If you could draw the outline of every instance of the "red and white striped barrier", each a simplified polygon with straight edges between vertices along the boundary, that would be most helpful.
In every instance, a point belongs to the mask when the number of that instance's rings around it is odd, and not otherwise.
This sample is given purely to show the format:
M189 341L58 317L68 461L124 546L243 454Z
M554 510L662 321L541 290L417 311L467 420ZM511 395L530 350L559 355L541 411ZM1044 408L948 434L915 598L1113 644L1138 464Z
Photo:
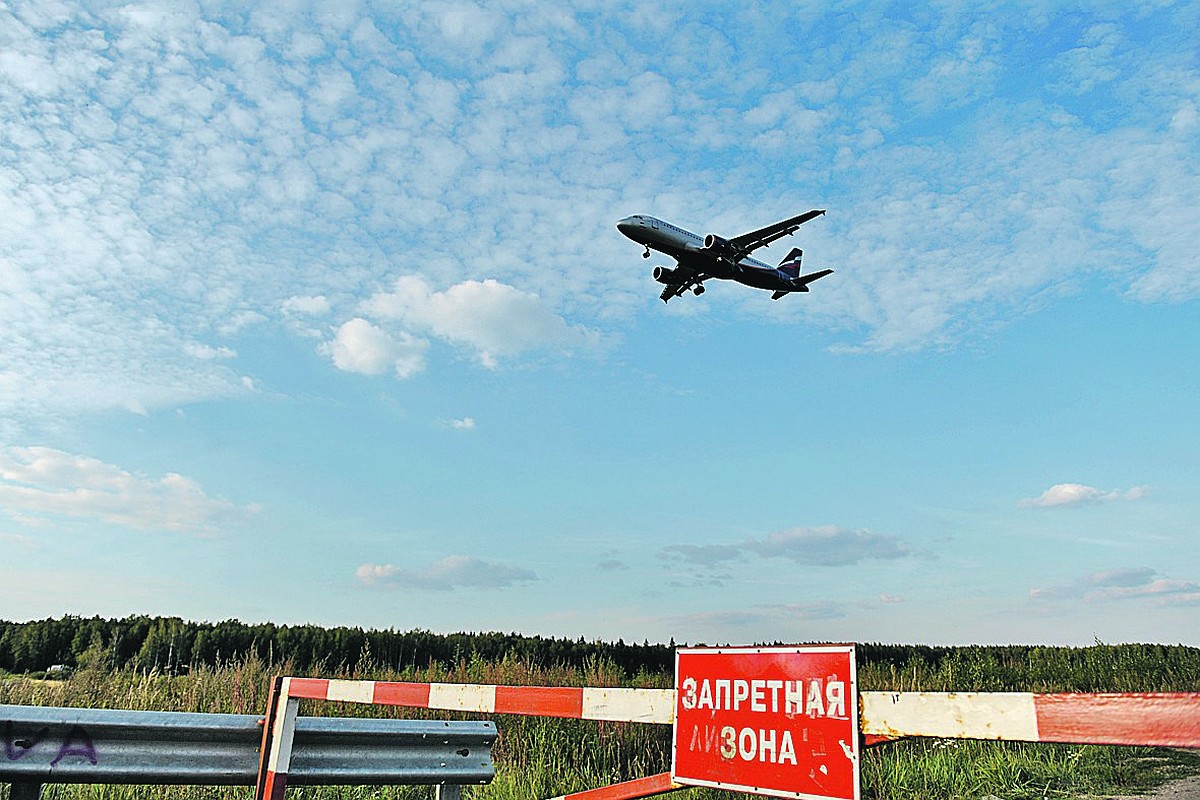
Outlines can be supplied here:
M493 685L358 681L290 678L289 697L454 711L614 721L672 724L674 720L675 689L592 688L566 687L530 687Z
M1200 748L1200 693L1074 694L993 693L860 692L860 729L866 743L916 736L925 737ZM546 687L278 678L265 722L257 800L283 800L299 698L491 714L509 714L610 721L674 724L677 694L675 689ZM603 788L566 795L554 800L631 800L682 789L665 773Z
M1200 693L1051 694L1017 693L911 693L861 692L860 730L863 734L891 738L914 736L1020 741L1200 748Z
M675 689L596 688L586 687L525 687L492 685L359 681L284 677L276 679L265 724L256 800L284 800L299 699L310 699L478 713L526 715L590 720L673 724L676 696ZM665 786L660 775L612 787L617 793L594 795L583 793L577 796L593 800L630 800L677 789L667 774Z

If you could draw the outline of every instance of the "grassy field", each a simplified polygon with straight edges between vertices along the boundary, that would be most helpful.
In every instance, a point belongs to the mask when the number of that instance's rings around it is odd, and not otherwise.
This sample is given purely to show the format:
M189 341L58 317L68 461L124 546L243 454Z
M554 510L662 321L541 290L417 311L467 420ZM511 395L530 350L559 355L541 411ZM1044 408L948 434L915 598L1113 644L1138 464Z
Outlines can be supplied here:
M1200 753L1130 748L915 739L868 749L863 755L862 784L865 798L984 798L990 795L1007 800L1096 796L1141 792L1176 774L1200 771ZM933 664L916 658L909 663L860 663L860 688L865 690L1090 691L1194 691L1200 688L1200 668L1191 657L1175 664L1142 651L1098 648L1025 650L1009 658L1002 649L964 648ZM668 770L670 762L670 732L666 726L494 716L501 735L493 751L498 773L492 785L467 789L466 796L475 800L527 800L550 797ZM100 658L93 659L62 681L10 676L0 681L0 703L225 713L262 714L271 676L294 673L288 664L270 666L253 657L222 667L198 666L185 675L169 676L153 672L106 668ZM491 663L469 658L452 667L442 665L400 670L368 666L354 670L317 670L323 677L523 685L668 687L672 676L643 673L630 677L610 663L595 661L581 668L539 667L515 658ZM248 798L251 790L236 788L46 786L45 798ZM294 798L431 798L430 787L290 789ZM303 701L301 714L314 715L446 718L451 715L414 710ZM710 800L745 796L700 789L677 792L673 797Z

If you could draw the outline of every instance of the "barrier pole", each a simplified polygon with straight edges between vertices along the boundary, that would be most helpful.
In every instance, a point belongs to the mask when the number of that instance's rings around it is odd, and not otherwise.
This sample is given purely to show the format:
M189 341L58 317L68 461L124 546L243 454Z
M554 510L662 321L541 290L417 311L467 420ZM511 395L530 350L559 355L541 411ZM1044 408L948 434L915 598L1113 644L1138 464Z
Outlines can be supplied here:
M668 793L687 788L672 781L670 772L666 772L647 777L557 797L551 800L633 800Z
M292 679L286 676L274 679L268 700L268 711L264 723L263 742L260 752L260 763L255 800L284 800L299 701L290 696L290 686Z
M268 690L268 695L264 718L259 722L262 726L262 736L259 751L259 764L255 792L255 799L264 797L265 781L267 770L267 765L272 746L275 717L278 709L278 701L283 678L278 676L273 678Z

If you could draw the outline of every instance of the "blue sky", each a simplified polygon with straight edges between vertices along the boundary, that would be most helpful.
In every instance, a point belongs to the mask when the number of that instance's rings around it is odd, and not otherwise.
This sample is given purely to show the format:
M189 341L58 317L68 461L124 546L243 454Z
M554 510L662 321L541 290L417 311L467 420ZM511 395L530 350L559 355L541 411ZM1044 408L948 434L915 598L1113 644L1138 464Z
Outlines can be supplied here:
M987 14L862 4L836 15L797 11L793 4L568 7L544 2L269 7L0 4L0 618L144 614L442 631L491 630L631 641L1200 642L1200 360L1200 9L1169 2L1075 14L1056 4L1003 4ZM663 305L638 247L614 229L624 215L649 212L696 232L733 236L813 207L829 212L761 254L805 247L807 268L835 268L809 295L783 298L723 282Z

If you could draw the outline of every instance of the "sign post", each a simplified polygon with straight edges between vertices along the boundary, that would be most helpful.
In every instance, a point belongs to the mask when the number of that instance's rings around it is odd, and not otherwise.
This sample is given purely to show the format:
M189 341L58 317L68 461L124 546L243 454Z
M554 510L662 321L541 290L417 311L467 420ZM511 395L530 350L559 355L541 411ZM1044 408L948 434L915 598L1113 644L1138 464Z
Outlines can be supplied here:
M805 800L860 800L859 739L855 653L853 645L757 648L691 648L676 651L676 716L671 779L676 783Z

